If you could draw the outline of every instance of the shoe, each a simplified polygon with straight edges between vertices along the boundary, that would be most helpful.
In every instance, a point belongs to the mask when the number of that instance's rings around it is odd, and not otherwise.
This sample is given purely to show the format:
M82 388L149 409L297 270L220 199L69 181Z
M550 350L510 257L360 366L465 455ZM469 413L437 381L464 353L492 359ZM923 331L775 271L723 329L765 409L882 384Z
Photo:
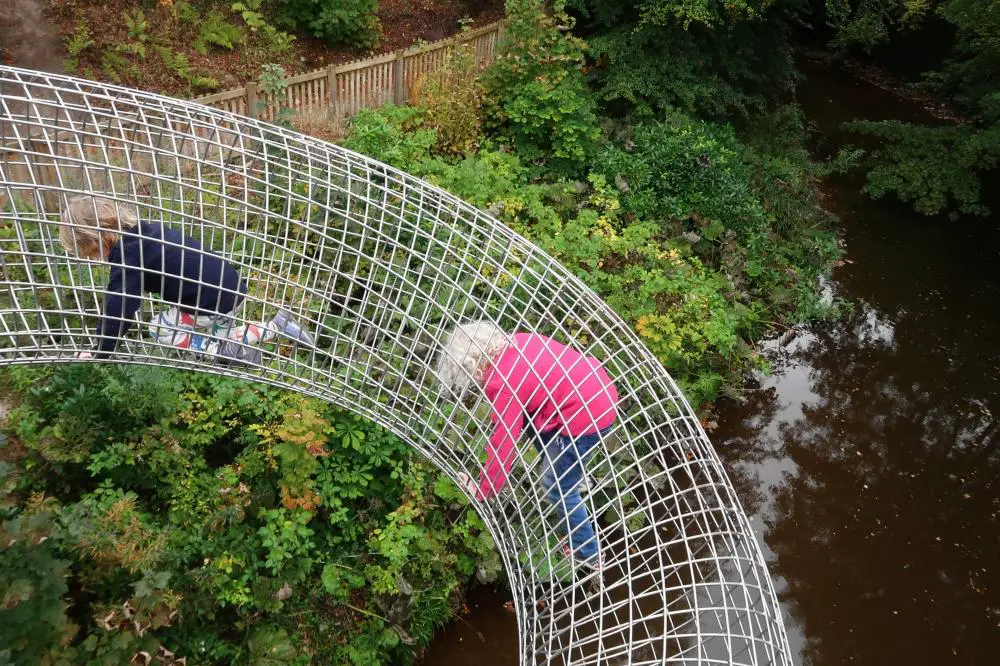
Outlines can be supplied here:
M602 571L603 567L603 559L599 552L593 556L582 560L577 558L570 546L568 542L564 541L561 546L561 552L565 558L573 562L573 564L584 567L598 573Z
M582 495L589 493L590 489L589 479L585 476L582 476L577 486L578 492Z
M271 321L269 326L278 333L308 346L314 346L314 341L310 334L294 319L289 311L285 309L281 309Z
M234 364L256 366L262 365L262 356L260 350L251 347L245 346L231 340L222 342L218 348L217 355L225 364Z
M196 326L196 319L188 313L173 308L156 314L147 324L150 336L157 342L177 347L186 348L185 339Z

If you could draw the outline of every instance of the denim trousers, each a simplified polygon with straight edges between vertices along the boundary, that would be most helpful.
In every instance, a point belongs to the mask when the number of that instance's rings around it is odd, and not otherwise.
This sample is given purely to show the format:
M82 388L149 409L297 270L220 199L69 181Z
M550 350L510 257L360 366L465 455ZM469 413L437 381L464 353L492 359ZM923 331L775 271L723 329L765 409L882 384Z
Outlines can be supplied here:
M548 498L557 508L557 514L560 531L565 534L568 526L570 545L576 556L582 559L589 559L598 553L599 547L592 521L586 506L578 489L584 473L584 465L591 450L611 428L610 426L598 432L577 437L560 434L557 429L535 434L533 440L536 448L544 457L542 483Z

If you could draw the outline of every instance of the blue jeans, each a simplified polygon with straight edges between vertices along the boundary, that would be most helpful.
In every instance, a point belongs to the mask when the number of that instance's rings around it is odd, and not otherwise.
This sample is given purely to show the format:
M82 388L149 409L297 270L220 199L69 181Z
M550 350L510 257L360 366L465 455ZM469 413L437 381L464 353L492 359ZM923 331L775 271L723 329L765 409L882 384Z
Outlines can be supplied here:
M591 450L612 427L608 426L600 431L575 438L560 434L557 429L539 433L533 438L535 446L544 458L544 471L542 477L542 484L549 500L556 506L560 531L566 532L567 522L569 527L569 544L578 558L588 559L598 554L599 546L588 510L579 492L579 485L584 473L583 466Z

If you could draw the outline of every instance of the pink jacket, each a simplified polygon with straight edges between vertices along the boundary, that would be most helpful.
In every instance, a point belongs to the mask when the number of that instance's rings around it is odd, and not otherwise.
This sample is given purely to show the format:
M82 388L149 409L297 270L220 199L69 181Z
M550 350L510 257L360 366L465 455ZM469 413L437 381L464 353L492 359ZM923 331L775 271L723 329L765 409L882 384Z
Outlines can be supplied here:
M487 459L479 484L479 499L486 499L504 486L515 456L516 444L523 430L524 418L529 415L538 433L556 429L562 434L577 437L595 432L612 424L616 418L617 390L598 360L585 356L550 338L535 334L519 333L512 336L513 345L505 349L492 363L485 376L484 390L493 407L492 420L495 426L486 448Z

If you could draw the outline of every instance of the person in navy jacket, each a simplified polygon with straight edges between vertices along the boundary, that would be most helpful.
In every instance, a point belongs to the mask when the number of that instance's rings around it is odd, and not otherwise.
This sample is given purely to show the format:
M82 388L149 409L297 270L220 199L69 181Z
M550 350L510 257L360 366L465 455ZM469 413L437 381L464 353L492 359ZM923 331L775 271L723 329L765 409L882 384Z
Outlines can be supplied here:
M283 309L270 323L235 326L230 315L244 300L248 287L235 266L202 247L195 239L160 223L140 222L134 206L100 197L78 196L70 198L61 215L60 242L67 252L81 258L108 262L111 266L97 333L95 355L105 358L115 351L119 341L132 327L144 293L158 294L170 309L155 316L150 327L154 340L229 360L252 364L260 364L260 351L248 345L282 334L312 346L311 336ZM82 351L79 356L85 358L92 354ZM204 329L211 335L199 334Z

